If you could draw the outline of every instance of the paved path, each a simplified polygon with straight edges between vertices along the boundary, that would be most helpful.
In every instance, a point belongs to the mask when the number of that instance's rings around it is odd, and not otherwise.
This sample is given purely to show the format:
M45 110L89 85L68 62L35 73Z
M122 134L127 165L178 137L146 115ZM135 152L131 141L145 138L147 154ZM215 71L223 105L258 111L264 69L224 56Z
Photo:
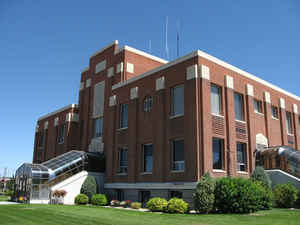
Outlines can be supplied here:
M18 204L20 203L12 202L0 201L0 205L7 205L14 204Z

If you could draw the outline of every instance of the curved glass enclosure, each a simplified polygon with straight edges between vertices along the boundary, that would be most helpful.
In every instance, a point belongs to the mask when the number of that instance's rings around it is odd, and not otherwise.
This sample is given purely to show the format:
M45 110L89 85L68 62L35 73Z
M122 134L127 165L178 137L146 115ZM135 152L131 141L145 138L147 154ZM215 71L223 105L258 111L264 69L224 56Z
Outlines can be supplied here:
M26 197L26 201L43 200L49 200L50 191L50 187L80 172L84 170L96 172L104 172L104 159L102 154L79 151L73 150L57 157L49 160L41 164L33 164L25 163L21 166L20 166L16 172L16 183L15 192L17 197Z
M256 155L256 164L260 166L262 166L266 169L279 169L299 178L300 178L300 151L292 148L288 146L275 146L277 147L266 148L262 150L259 150Z

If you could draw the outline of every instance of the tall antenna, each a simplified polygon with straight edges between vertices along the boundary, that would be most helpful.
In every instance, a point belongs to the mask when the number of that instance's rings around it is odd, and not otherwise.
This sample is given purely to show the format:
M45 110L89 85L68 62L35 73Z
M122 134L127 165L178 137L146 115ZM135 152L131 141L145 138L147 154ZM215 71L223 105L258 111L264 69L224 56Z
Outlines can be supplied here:
M166 40L165 38L166 45L165 48L166 46L165 52L166 50L166 59L168 60L169 55L168 50L168 16L166 16L166 23L165 32L165 36Z
M151 44L151 40L149 40L149 53L153 53L151 51L151 46L152 48Z
M179 57L179 39L180 25L180 21L178 18L177 25L177 57Z

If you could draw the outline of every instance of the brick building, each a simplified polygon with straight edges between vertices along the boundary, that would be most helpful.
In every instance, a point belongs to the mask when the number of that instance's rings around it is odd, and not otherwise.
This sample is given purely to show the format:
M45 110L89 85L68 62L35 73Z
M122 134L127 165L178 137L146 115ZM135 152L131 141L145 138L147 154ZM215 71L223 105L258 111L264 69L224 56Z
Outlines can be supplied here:
M180 196L191 202L193 190L201 176L208 171L214 177L231 175L247 177L255 167L255 150L268 146L287 145L299 150L300 140L300 132L298 110L300 98L257 77L199 50L169 62L128 46L119 49L116 41L90 57L89 66L82 71L78 105L74 104L42 117L37 121L33 162L42 162L73 149L85 151L103 152L106 160L105 181L105 191L113 198L145 201L151 196L160 196L165 197Z

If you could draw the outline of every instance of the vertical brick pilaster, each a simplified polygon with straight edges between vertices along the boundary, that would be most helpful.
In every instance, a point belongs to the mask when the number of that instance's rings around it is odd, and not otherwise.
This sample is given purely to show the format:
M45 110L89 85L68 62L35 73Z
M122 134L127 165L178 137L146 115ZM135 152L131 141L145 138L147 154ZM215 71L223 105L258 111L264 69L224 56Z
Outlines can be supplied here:
M255 121L254 108L253 102L254 100L252 96L248 94L246 96L246 102L247 118L248 138L248 149L247 156L249 164L248 169L249 169L249 173L251 173L255 167L255 157L254 153L256 149L256 134L254 128Z
M294 130L295 143L294 145L296 149L299 149L300 145L300 141L299 128L300 130L298 119L299 121L299 116L297 112L294 111L292 115L293 115L293 119L294 125L293 124Z
M280 121L281 133L282 141L282 145L288 145L288 140L286 126L286 112L285 108L280 107L279 109Z
M105 151L106 161L105 159L106 165L106 178L108 182L112 182L113 177L115 172L116 162L116 147L115 143L116 137L116 115L117 111L116 110L117 106L113 106L108 108L108 111L106 119L108 124L106 131L108 138L105 143Z

